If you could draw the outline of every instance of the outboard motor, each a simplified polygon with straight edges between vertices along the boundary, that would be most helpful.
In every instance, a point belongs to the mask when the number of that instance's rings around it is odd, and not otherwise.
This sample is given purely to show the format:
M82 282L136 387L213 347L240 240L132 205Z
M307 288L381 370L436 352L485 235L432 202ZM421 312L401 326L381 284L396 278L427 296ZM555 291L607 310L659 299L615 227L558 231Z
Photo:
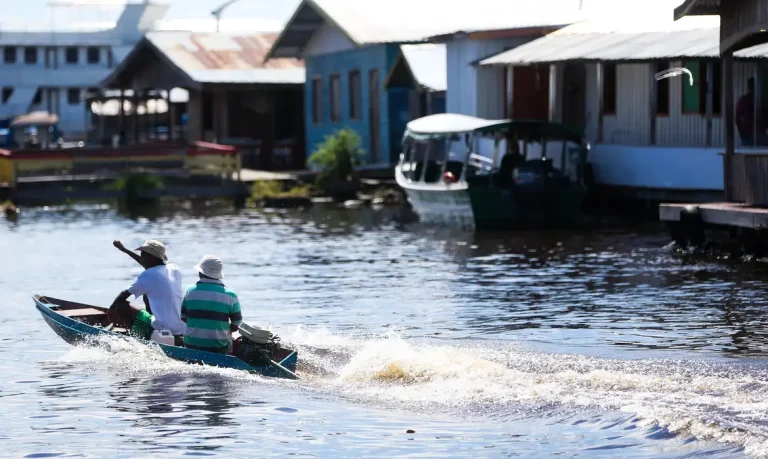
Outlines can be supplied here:
M272 359L271 356L274 350L280 348L280 338L268 331L257 327L242 323L239 328L242 340L234 351L235 356L252 366L265 366L270 364Z

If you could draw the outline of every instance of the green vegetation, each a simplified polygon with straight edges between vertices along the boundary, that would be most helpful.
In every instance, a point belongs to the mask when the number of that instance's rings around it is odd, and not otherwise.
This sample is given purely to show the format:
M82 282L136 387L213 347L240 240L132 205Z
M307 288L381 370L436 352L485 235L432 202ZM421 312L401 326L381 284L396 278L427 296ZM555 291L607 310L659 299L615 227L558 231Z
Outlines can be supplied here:
M325 140L309 158L309 164L320 169L316 182L318 186L325 194L338 199L349 199L351 194L354 197L359 186L359 181L355 175L354 167L363 164L365 153L361 146L360 136L353 130L346 128L326 137Z
M147 198L144 194L164 188L164 182L162 177L140 174L128 174L117 179L109 188L124 192L123 198L126 204L130 205L137 204L142 204L154 202L158 198Z
M250 200L252 204L257 203L265 199L276 198L309 198L313 193L313 189L311 185L307 184L301 184L289 186L290 182L277 180L265 180L263 181L255 181L251 188Z

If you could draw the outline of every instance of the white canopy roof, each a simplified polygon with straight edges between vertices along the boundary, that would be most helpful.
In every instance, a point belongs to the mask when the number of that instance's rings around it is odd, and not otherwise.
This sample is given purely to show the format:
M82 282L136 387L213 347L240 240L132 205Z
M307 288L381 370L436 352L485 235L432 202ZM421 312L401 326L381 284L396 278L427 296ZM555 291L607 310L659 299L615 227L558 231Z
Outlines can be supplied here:
M460 114L451 114L446 113L431 115L414 120L407 124L407 134L418 136L440 136L473 132L481 129L488 128L498 125L504 125L508 124L509 120L488 120Z

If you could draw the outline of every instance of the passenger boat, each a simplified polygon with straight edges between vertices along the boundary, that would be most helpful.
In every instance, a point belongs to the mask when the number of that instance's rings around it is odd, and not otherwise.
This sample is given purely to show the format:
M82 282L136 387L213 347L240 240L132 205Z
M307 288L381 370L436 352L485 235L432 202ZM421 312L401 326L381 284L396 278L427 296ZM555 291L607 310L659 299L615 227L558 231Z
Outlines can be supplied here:
M403 140L403 150L395 173L397 182L405 191L414 209L424 223L456 226L471 229L512 229L530 227L558 227L578 221L587 191L585 182L589 148L582 130L558 123L532 120L487 120L458 114L436 114L409 122Z
M44 296L37 295L33 297L36 307L50 327L65 341L74 345L79 344L88 345L94 342L92 338L100 335L128 337L128 330L114 328L110 322L107 308L76 303ZM298 355L296 351L276 346L268 347L270 355L268 363L261 365L252 365L247 362L248 358L240 353L246 360L234 355L224 355L142 340L144 344L158 347L170 358L190 363L242 370L269 377L292 379L300 379L296 372Z

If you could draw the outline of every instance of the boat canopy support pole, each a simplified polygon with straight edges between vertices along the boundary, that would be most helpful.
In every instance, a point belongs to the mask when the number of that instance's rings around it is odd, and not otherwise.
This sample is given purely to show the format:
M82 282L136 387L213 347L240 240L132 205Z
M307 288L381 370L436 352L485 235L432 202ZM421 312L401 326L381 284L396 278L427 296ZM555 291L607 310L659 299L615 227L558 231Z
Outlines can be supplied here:
M426 173L429 162L431 150L432 148L433 142L427 141L425 144L423 164L421 175L419 181L423 183L426 178Z
M462 172L460 180L462 182L466 180L467 170L469 166L469 159L473 152L472 145L472 138L469 134L465 134L464 138L467 151L462 169Z
M511 118L515 115L513 113L514 83L514 69L515 67L511 65L507 67L506 78L506 95L505 118Z

